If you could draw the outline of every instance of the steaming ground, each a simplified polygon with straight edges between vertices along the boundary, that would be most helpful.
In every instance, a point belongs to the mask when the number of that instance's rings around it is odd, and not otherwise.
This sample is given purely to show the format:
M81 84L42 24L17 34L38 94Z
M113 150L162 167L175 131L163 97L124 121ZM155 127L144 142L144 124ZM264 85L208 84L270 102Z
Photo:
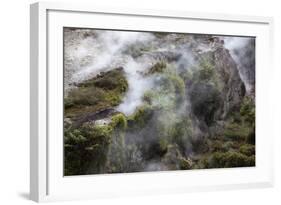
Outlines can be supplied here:
M118 66L126 64L126 58L130 56L121 54L128 47L135 44L140 43L148 43L153 40L153 36L148 33L129 32L111 31L98 31L86 30L82 29L81 32L78 30L73 31L73 30L66 31L65 36L65 54L66 62L72 62L67 65L66 73L71 73L66 78L66 85L83 81L92 77L96 75L102 71L113 69Z
M155 36L150 33L142 32L108 31L78 30L66 30L65 35L65 60L66 64L65 75L65 83L66 95L69 88L76 84L98 75L99 73L120 67L124 67L129 86L129 90L125 98L123 103L119 105L117 109L127 115L131 115L141 103L144 92L152 88L154 80L150 77L144 77L142 74L156 62L160 60L164 60L169 54L181 56L174 65L176 69L190 69L190 67L194 65L194 58L188 46L176 45L178 46L172 45L162 41L155 41ZM135 47L141 47L144 45L149 48L153 48L153 50L149 52L143 51L143 55L140 57L132 57L132 53L130 53L130 48ZM209 48L205 48L203 44L200 52L207 52ZM172 35L171 35L171 40L177 37Z
M255 96L255 39L247 37L224 37L208 35L174 34L84 29L72 29L64 28L64 76L65 98L70 105L66 109L65 125L67 146L66 153L67 175L126 172L189 169L240 166L252 166L253 152L250 156L239 149L244 146L248 149L254 149L254 143L248 142L246 138L251 135L253 124L247 122L248 114L252 120L252 111L246 110L246 114L239 114L243 104L249 98L251 103ZM98 82L101 77L109 75L111 71L123 74L128 85L124 93L120 102L114 98L111 90L105 89L101 91L96 88L88 88L89 82ZM114 116L121 114L126 131L118 127L111 128L100 135L90 134L93 128L97 134L96 125L106 127L112 124ZM224 159L234 160L238 157L238 165L221 164L213 161L219 156L212 156L217 153ZM92 99L98 96L97 91L101 92L100 96L113 106L101 105L97 101L94 107L87 98ZM225 138L227 132L234 132L232 138ZM110 132L111 140L107 141L100 141L107 139ZM83 163L85 157L89 157L87 163ZM246 143L238 137L245 137ZM91 145L84 144L88 140Z

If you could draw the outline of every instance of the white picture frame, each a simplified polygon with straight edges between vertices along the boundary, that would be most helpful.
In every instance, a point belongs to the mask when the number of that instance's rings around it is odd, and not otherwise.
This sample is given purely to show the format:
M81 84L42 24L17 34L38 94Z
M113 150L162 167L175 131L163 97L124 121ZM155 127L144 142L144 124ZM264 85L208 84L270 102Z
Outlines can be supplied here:
M31 122L30 133L30 199L38 202L46 201L80 199L148 194L175 193L193 191L218 190L241 188L266 187L273 186L273 134L269 128L273 114L262 108L270 105L267 96L270 86L272 62L273 38L273 19L269 17L241 16L221 14L174 11L165 11L130 9L98 8L93 5L62 3L53 3L39 2L31 5L30 22L30 115ZM62 110L62 67L63 63L62 44L62 28L65 26L95 28L109 28L113 29L187 32L185 27L189 27L191 33L206 33L230 35L243 35L256 36L257 40L256 57L256 102L257 106L256 113L256 142L256 168L243 168L200 170L141 173L64 177L62 170L62 161L63 157L62 146L62 120L61 116Z

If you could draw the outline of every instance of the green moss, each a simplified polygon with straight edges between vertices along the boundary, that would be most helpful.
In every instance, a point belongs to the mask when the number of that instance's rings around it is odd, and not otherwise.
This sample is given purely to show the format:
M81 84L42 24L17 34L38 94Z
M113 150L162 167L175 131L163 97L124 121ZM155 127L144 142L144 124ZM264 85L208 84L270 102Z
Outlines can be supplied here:
M128 88L128 84L122 68L118 68L116 69L102 73L95 77L77 85L77 87L71 90L68 95L64 100L65 116L71 118L88 113L96 112L104 109L111 108L120 104L124 95Z
M223 142L222 146L222 150L220 150L220 151L224 150L222 151L226 151L237 148L239 145L236 145L238 144L232 141L226 141L228 142Z
M109 147L109 151L107 157L107 163L106 168L107 166L107 172L111 173L124 172L127 161L126 160L126 152L125 137L125 133L123 130L119 129L115 129L112 136L111 141L111 143Z
M119 113L117 114L113 116L112 115L111 121L112 119L111 125L114 127L120 128L125 130L127 127L127 119L125 115L121 113Z
M106 93L101 89L94 87L82 87L80 88L75 88L71 91L70 92L68 96L65 100L66 104L65 108L69 108L70 107L79 105L82 106L92 105L96 105L98 104L100 99L104 99L106 97Z
M159 148L159 153L165 153L168 144L176 144L181 151L183 151L190 147L191 125L190 120L186 117L181 117L177 112L179 107L185 99L186 97L184 80L177 74L176 69L172 68L168 65L165 69L158 73L159 77L156 83L155 89L145 92L143 97L143 101L147 104L144 108L149 110L153 110L157 115L157 120L153 122L153 127L154 131L153 138L155 140L155 144L154 148L158 150ZM148 119L144 116L148 113L141 109L142 110L137 110L133 116L133 118L140 119L137 124L144 125L150 122L146 121L142 121L142 119Z
M243 141L250 144L254 145L255 143L255 105L253 100L251 97L245 96L241 104L240 111L241 112L231 113L229 115L229 119L225 127L224 135L226 140L227 139L239 141Z
M78 87L96 87L108 90L114 90L118 89L118 91L123 92L125 92L128 88L128 84L125 77L124 78L124 73L123 68L117 68L115 69L107 72L103 72L101 73L97 76L84 82L79 84Z
M208 62L204 60L205 61L201 61L199 65L200 67L199 71L198 76L200 80L209 80L213 78L214 74L214 67Z
M92 125L92 123L85 123L82 127L82 132L84 132L89 139L95 139L100 138L109 139L111 132L112 134L113 128L111 126L107 125Z
M101 126L97 126L91 123L85 123L78 129L70 130L66 130L64 134L64 141L65 171L65 175L75 175L88 174L101 173L105 168L108 149L110 143L113 130L111 126L105 125Z
M64 105L65 109L72 108L70 107L74 106L74 102L70 99L69 98L65 98L64 101Z
M231 151L223 153L224 152L216 152L212 154L212 155L205 159L204 160L204 167L207 168L219 168L238 167L246 167L255 166L255 157L253 156L249 157L243 154L237 152Z
M249 97L244 97L243 101L241 105L240 114L244 117L245 121L251 124L252 125L256 124L255 123L255 105L253 99Z
M147 105L143 105L139 107L138 107L134 113L130 116L128 118L128 124L130 124L129 128L134 130L135 129L142 128L146 126L148 121L150 120L153 114L153 110L151 106Z
M113 90L115 91L107 91L106 94L105 94L103 99L106 105L106 101L107 102L109 103L111 107L114 106L115 106L121 103L122 99L122 96L124 96L119 94L117 90Z
M208 83L212 85L219 91L223 90L223 86L219 77L219 75L214 64L213 56L212 55L207 53L200 59L198 65L193 68L193 81L199 83Z
M145 92L143 97L143 101L147 103L156 109L161 109L170 110L174 108L176 103L176 96L172 93L168 93L163 90L150 90L146 92Z
M160 145L160 147L165 147L164 151L168 144L173 144L177 145L180 150L180 151L184 152L186 150L190 148L191 144L190 144L192 133L192 125L190 120L186 117L180 117L172 110L166 110L160 113L162 114L158 117L158 118L157 122L154 122L154 128L156 128L156 130L154 136L158 141Z
M186 97L185 92L185 84L182 78L179 76L173 71L168 71L171 69L167 68L163 73L159 74L159 76L158 80L154 89L146 92L145 93L143 97L143 100L147 103L155 107L156 107L167 110L171 110L176 108L185 98Z
M213 140L212 142L211 140L210 146L209 144L211 152L227 151L227 147L224 146L224 142L219 140Z
M247 144L245 144L241 146L239 150L241 153L246 155L249 156L255 155L255 146L253 145Z
M73 130L66 130L65 133L65 141L66 145L78 144L86 142L88 140L81 134L83 134L79 129L75 129Z
M185 95L185 84L183 80L180 76L176 75L170 75L172 74L168 75L169 80L170 80L174 87L175 91L176 94L179 95L181 96L179 97L184 97Z
M243 124L233 123L229 123L226 127L224 131L224 135L226 140L236 140L241 141L246 139L246 138L249 134L251 130L249 126Z
M158 61L160 62L156 62L149 70L148 74L161 73L167 68L167 63L164 61Z
M179 122L174 123L172 127L168 132L171 136L172 138L172 142L175 142L180 148L183 151L189 147L191 142L192 130L192 126L190 120L186 118L184 118L179 121Z

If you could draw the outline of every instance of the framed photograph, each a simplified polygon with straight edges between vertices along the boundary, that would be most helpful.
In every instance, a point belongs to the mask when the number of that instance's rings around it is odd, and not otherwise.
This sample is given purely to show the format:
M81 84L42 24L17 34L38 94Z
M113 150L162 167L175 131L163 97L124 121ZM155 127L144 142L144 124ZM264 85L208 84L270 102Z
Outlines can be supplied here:
M268 187L273 185L273 141L271 128L271 113L265 108L270 106L267 96L269 91L272 65L272 19L268 17L258 17L186 12L101 8L97 8L93 5L82 5L54 3L37 3L31 5L31 103L30 198L35 201L64 200L149 194L259 187Z

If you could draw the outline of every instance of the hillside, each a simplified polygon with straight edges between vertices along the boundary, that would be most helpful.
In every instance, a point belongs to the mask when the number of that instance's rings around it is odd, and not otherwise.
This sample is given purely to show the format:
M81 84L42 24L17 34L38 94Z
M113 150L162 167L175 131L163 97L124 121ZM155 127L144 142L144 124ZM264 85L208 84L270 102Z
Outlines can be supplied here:
M64 85L65 89L64 104L64 145L65 175L76 175L89 174L176 170L240 167L255 166L255 42L254 38L190 34L109 31L64 28Z

